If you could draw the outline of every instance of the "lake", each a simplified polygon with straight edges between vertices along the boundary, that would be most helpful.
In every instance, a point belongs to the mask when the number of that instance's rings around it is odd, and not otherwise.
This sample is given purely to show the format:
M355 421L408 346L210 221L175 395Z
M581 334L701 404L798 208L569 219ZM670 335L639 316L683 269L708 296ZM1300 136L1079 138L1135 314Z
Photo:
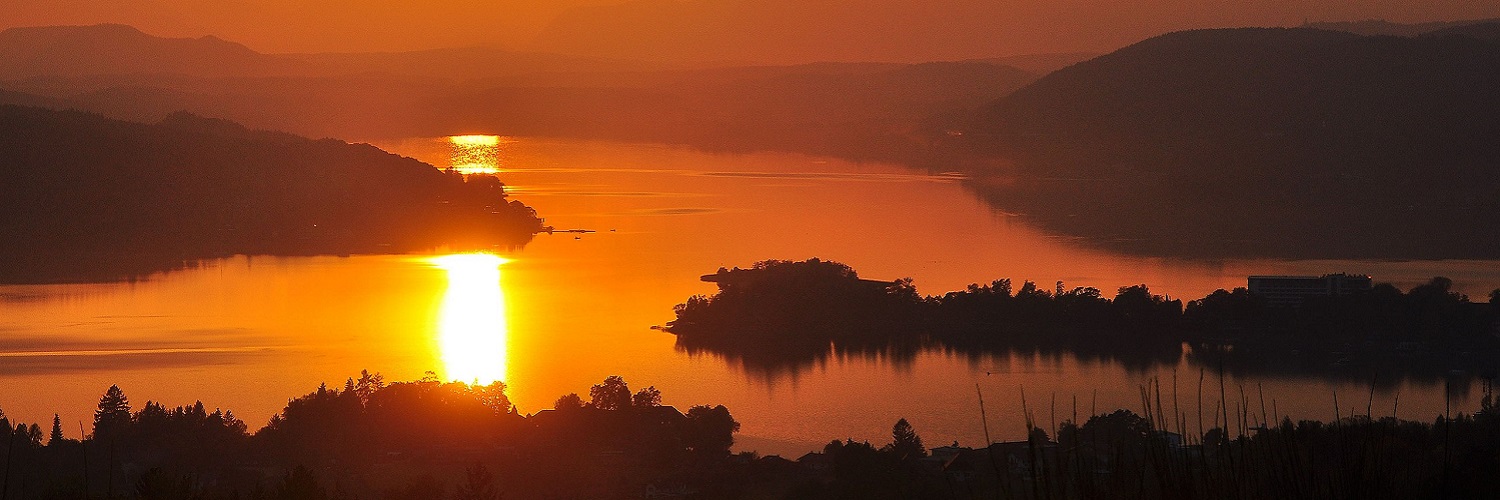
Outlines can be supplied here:
M1182 362L1153 367L1128 367L1116 362L1027 354L973 357L931 351L906 360L882 357L833 358L804 369L766 372L711 355L689 355L674 348L674 336L650 328L673 319L673 305L716 289L698 278L721 267L747 266L766 259L802 260L813 256L851 265L863 278L912 278L920 292L934 296L966 285L1011 277L1050 289L1092 285L1112 296L1116 287L1148 283L1154 293L1194 300L1218 288L1244 287L1247 274L1367 273L1406 289L1439 274L1478 301L1500 285L1500 264L1494 261L1189 261L1109 254L1029 226L1025 217L1006 214L974 198L957 174L930 174L885 164L860 163L786 153L716 154L669 146L473 136L458 142L440 137L378 143L377 146L443 167L498 168L513 197L534 207L556 228L594 231L542 234L522 250L502 254L504 262L430 254L349 257L236 257L113 284L0 285L0 408L11 419L45 425L58 412L70 438L90 415L104 389L118 383L137 409L148 400L230 409L252 428L263 426L290 398L315 390L321 382L337 388L361 370L380 371L388 380L415 380L429 371L446 379L506 381L511 398L524 414L550 407L556 398L620 374L635 389L655 385L664 402L684 409L692 404L725 404L742 425L737 448L794 456L836 438L889 442L892 423L906 417L929 445L984 443L985 424L996 441L1025 435L1021 394L1039 425L1115 408L1141 409L1140 386L1158 384L1169 399L1175 385L1183 412L1216 412L1221 385L1216 371ZM1479 383L1461 384L1445 394L1442 379L1400 379L1376 373L1356 379L1292 374L1225 376L1223 387L1232 413L1236 407L1259 416L1262 393L1269 411L1297 418L1328 420L1370 407L1378 415L1429 421L1449 408L1471 412L1479 406ZM980 420L978 392L983 392L987 422ZM1369 377L1387 377L1373 392Z

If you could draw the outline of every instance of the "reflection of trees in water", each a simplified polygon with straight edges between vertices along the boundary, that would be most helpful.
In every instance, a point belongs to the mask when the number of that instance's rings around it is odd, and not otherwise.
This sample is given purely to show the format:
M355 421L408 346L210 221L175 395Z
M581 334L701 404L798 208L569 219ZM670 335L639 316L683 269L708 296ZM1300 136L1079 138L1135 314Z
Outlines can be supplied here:
M1413 353L1400 352L1382 346L1363 350L1326 352L1246 347L1230 351L1214 350L1190 350L1185 357L1190 364L1212 370L1223 369L1225 373L1238 377L1281 378L1302 378L1338 381L1366 385L1379 391L1390 391L1407 382L1433 386L1444 385L1457 400L1465 399L1476 382L1494 378L1494 368L1500 361L1500 352L1435 352Z
M1184 352L1180 347L1174 346L1125 353L1052 345L982 345L951 343L926 339L916 342L892 338L882 342L809 344L793 346L785 345L752 348L701 344L679 336L675 348L692 356L711 355L725 360L751 376L768 381L787 379L795 380L800 374L826 365L831 361L861 361L887 363L897 370L908 370L914 365L917 357L924 354L936 353L951 357L961 357L977 370L995 364L995 360L1017 357L1039 359L1058 366L1068 359L1087 364L1119 365L1128 371L1141 373L1176 364Z
M721 345L712 343L701 343L695 339L679 336L674 348L693 356L710 355L722 359L744 371L747 375L767 381L774 381L786 379L794 380L801 374L814 368L826 366L830 361L857 360L888 363L898 370L907 370L913 365L917 356L928 350L930 346L890 339L884 342L801 342L782 344L772 343L758 347Z
M1386 393L1408 383L1446 387L1454 401L1466 401L1476 383L1493 377L1493 367L1500 363L1500 357L1492 353L1461 353L1453 355L1400 355L1388 353L1343 353L1236 350L1231 352L1186 348L1182 345L1144 345L1136 349L1123 351L1093 346L1061 345L983 345L929 341L915 343L892 340L888 343L842 343L787 345L751 348L699 344L679 336L674 348L693 356L709 355L722 359L753 378L767 382L794 381L802 374L835 362L859 361L888 364L896 370L908 371L920 355L932 353L964 359L975 373L1017 359L1030 359L1057 367L1069 363L1117 366L1132 374L1145 374L1177 366L1182 360L1195 369L1214 371L1222 368L1226 374L1239 378L1282 378L1328 380L1365 385Z

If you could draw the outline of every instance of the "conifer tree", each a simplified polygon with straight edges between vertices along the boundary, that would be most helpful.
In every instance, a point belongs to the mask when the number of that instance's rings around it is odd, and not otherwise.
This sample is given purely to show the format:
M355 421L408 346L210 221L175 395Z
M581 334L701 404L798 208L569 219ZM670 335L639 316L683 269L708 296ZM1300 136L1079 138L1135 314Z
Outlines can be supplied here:
M112 385L101 398L94 416L94 438L99 439L107 437L124 430L131 422L131 413L128 399L117 385Z
M49 438L47 445L50 446L54 446L64 441L64 437L61 426L60 416L55 413Z
M906 419L900 418L893 427L893 442L891 446L893 452L899 459L914 459L923 457L927 455L923 442Z

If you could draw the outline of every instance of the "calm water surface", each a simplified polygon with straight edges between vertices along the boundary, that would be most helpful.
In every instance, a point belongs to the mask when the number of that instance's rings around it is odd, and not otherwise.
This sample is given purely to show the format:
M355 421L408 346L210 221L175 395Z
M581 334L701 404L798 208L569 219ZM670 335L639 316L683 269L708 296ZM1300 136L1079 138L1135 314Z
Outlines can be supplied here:
M936 294L999 278L1110 289L1140 283L1176 298L1193 299L1219 288L1243 286L1246 274L1366 273L1406 288L1439 274L1453 278L1460 290L1478 298L1500 285L1497 262L1185 261L1120 256L1080 247L991 209L966 192L955 175L923 175L891 165L855 163L790 154L719 155L661 146L532 140L415 139L377 145L441 166L496 167L516 198L534 207L557 228L593 229L596 233L541 235L522 251L504 254L505 263L456 261L435 255L294 258L236 257L126 283L79 285L0 286L0 409L13 420L45 423L60 412L72 437L109 384L119 384L137 407L147 400L227 408L257 429L293 397L371 369L394 381L416 379L429 370L449 380L506 380L512 399L524 413L546 408L561 394L586 391L608 375L621 375L635 388L653 384L671 405L725 404L742 424L738 448L794 455L838 437L886 443L895 419L907 417L929 445L984 442L975 384L982 390L994 439L1016 439L1024 434L1020 392L1043 427L1090 409L1140 408L1139 387L1155 378L1169 398L1175 376L1183 412L1196 412L1200 367L1183 364L1131 370L1117 363L1031 355L977 358L928 353L905 362L878 358L833 359L793 373L750 370L714 356L690 356L675 350L673 336L649 329L672 319L672 305L715 289L697 278L722 266L747 266L759 260L822 258L845 262L870 279L913 278L921 293ZM1294 418L1332 419L1336 391L1344 414L1373 405L1375 413L1429 421L1446 407L1441 381L1403 381L1370 393L1369 384L1298 376L1227 378L1230 405L1264 392L1268 406ZM1477 408L1477 387L1454 391L1454 411ZM1204 413L1219 405L1217 376L1208 373Z

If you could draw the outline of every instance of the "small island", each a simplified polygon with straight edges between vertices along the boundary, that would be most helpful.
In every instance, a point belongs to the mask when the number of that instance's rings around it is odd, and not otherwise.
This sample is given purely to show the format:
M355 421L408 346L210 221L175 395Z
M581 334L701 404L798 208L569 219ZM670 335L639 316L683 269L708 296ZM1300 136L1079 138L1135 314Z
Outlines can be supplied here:
M676 318L663 329L678 336L679 349L723 355L759 371L776 372L796 369L836 354L878 355L901 361L929 348L976 356L1014 352L1068 353L1083 357L1117 361L1136 368L1175 363L1185 355L1197 364L1236 372L1309 373L1389 384L1403 377L1439 378L1456 373L1494 378L1493 362L1500 354L1500 290L1491 293L1489 303L1476 303L1452 290L1452 281L1440 277L1404 292L1388 284L1371 284L1370 278L1341 275L1318 277L1253 277L1246 288L1218 291L1188 302L1153 294L1145 284L1120 288L1112 299L1093 287L1045 289L1028 280L1017 289L1008 278L936 296L921 296L909 280L877 281L860 278L852 268L835 262L812 259L802 262L767 260L746 269L723 269L702 279L720 286L714 296L694 296L676 307Z

